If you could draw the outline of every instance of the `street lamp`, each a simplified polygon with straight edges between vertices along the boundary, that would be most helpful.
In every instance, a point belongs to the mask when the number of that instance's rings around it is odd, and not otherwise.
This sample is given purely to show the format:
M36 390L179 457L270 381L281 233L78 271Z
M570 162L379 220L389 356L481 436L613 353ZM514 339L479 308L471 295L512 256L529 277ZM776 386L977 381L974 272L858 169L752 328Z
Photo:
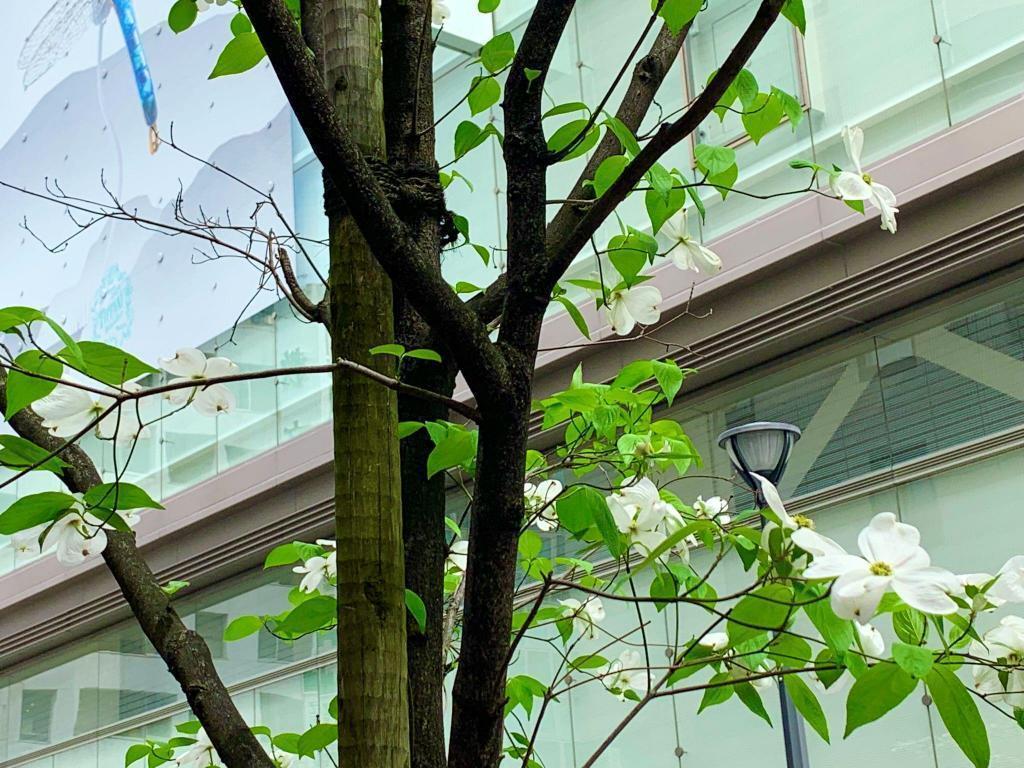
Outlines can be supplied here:
M799 428L790 424L778 422L753 422L726 430L718 436L718 445L728 453L732 465L755 496L755 503L759 509L766 506L759 484L751 474L758 474L777 486L785 471L792 450L801 433ZM784 686L780 685L779 689L787 765L788 768L809 768L804 724Z
M778 422L753 422L726 430L719 435L717 444L729 454L732 465L755 495L757 506L761 509L765 504L760 492L760 486L751 475L755 473L767 479L774 485L778 485L785 471L793 447L801 435L800 429L794 425Z

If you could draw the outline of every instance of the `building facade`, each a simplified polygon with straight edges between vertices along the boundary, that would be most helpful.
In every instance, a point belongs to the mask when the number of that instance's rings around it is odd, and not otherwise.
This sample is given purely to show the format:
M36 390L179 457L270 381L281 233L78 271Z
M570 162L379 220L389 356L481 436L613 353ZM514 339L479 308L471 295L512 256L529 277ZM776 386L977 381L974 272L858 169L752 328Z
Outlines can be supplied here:
M567 315L552 313L545 326L536 382L540 395L563 388L580 362L589 380L607 380L631 360L665 355L697 370L671 410L700 450L710 475L729 475L729 461L713 442L722 429L753 420L789 421L803 429L781 491L841 544L849 544L873 513L891 511L920 528L930 553L952 570L996 570L1024 541L1024 198L1024 0L900 0L896 3L807 0L807 40L779 24L749 65L759 78L799 95L806 117L794 132L783 126L756 146L738 141L736 124L716 119L701 128L701 141L735 146L747 197L707 198L708 220L700 235L724 260L720 274L697 278L669 267L653 273L672 321L653 339L588 347ZM278 731L303 731L334 697L333 646L323 636L285 643L266 633L225 644L222 631L233 618L285 602L294 580L259 568L272 545L330 531L332 489L328 378L308 377L237 384L239 411L212 421L179 413L142 444L126 479L149 489L167 508L146 514L138 527L140 546L160 578L189 580L193 586L177 600L186 621L207 639L222 675L247 718ZM21 562L0 536L0 768L104 768L123 765L126 747L144 736L166 737L188 715L179 689L134 623L101 563L68 570L50 558ZM601 766L730 766L756 760L766 768L786 765L778 704L767 695L773 730L731 701L696 718L697 701L675 696L652 705L604 756ZM547 79L552 102L597 101L647 18L644 2L627 12L620 0L584 0ZM812 767L838 768L860 763L903 768L958 768L966 763L927 703L913 696L886 719L830 746L807 736ZM880 232L877 221L813 194L775 195L800 185L788 163L797 158L844 164L840 129L848 123L866 130L865 163L900 199L899 235ZM448 205L471 219L473 240L493 250L488 266L468 247L444 255L448 278L484 285L502 268L504 178L496 144L476 151L456 166L474 186L452 185ZM321 362L329 356L326 336L277 304L262 308L229 333L210 334L205 350L223 350L245 369ZM725 56L757 4L751 0L711 0L657 99L663 115L681 106ZM538 741L546 767L575 768L602 739L616 700L585 688L554 710ZM290 129L295 226L312 238L322 234L320 171L296 127ZM443 37L436 64L438 113L461 100L473 75L474 32ZM1015 723L988 712L994 768L1011 768L1024 762L1024 734ZM684 498L733 494L723 481L684 477L672 488ZM492 20L500 31L522 32L529 1L505 0ZM555 658L540 645L524 648L518 663L527 674L550 675ZM471 117L465 105L439 127L440 162L451 159L455 125ZM568 191L583 160L552 168L549 189ZM30 476L0 491L0 507L48 482ZM820 696L834 730L843 722L843 696ZM668 641L677 629L652 610L650 625ZM669 159L678 168L693 168L690 145ZM643 226L643 209L626 205L624 217ZM583 309L593 330L603 326L591 303ZM97 443L90 447L106 470L112 460ZM583 257L574 268L584 275L592 268ZM537 425L537 446L551 443ZM739 723L745 740L729 738ZM482 117L501 123L498 109Z

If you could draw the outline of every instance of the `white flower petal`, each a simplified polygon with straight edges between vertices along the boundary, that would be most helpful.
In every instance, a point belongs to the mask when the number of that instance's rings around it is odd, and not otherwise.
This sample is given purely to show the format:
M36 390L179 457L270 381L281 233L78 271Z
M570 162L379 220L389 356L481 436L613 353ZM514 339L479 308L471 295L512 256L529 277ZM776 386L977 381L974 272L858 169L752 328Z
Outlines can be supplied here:
M833 611L841 618L855 620L861 624L868 623L875 613L882 598L888 589L891 581L890 577L877 576L869 574L857 573L844 577L840 577L833 586L831 600Z
M59 422L80 415L83 411L88 412L94 405L93 395L79 388L63 384L57 384L54 390L48 395L32 404L32 410L46 422Z
M866 576L870 573L869 564L859 557L844 553L835 553L815 558L811 564L804 571L804 577L810 579L819 579L840 577L855 573Z
M864 557L870 562L882 562L894 567L927 567L930 563L928 556L920 546L920 532L913 526L899 522L894 514L886 512L875 515L867 527L862 530L858 538L858 545Z
M160 358L158 362L161 368L172 375L187 378L198 378L203 376L207 362L205 354L201 350L194 348L182 348L177 350L174 356L169 358Z
M661 313L662 294L655 286L641 285L624 291L621 299L629 313L636 322L642 325L649 325L659 321Z
M833 192L845 200L867 200L872 198L872 186L866 182L860 174L847 171L843 171L831 179L830 184Z
M953 574L940 568L932 567L925 567L906 572L897 572L892 581L892 588L900 598L910 606L928 614L939 615L948 615L957 611L957 604L948 595L959 591L959 582Z
M236 399L234 393L223 384L214 384L203 388L196 394L192 402L194 408L201 414L211 416L232 411L236 405Z
M238 373L240 369L236 364L227 358L223 357L215 357L207 359L206 363L203 378L211 378L232 375Z
M621 296L617 295L609 297L610 303L606 310L609 323L613 331L618 335L627 335L632 331L636 323Z
M845 126L842 130L842 136L848 157L859 173L863 173L861 162L863 143L863 130L856 126Z

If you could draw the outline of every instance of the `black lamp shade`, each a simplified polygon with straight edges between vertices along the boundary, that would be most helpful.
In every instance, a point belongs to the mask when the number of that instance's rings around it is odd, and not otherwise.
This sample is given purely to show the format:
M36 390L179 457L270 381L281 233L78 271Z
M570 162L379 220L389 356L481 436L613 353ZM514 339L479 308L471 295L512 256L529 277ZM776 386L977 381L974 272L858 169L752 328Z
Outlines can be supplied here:
M801 430L794 425L776 422L754 422L724 431L718 438L718 445L726 450L734 467L754 493L759 496L759 486L750 474L755 473L777 485L783 476L794 444L801 436Z

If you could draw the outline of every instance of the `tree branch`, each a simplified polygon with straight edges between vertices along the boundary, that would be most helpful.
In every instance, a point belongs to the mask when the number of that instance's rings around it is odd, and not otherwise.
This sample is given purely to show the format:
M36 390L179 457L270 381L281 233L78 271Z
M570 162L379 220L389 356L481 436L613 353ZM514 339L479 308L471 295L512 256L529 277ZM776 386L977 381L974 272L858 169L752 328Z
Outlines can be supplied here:
M549 258L544 283L551 289L604 221L630 193L643 176L665 153L692 133L709 115L779 16L784 0L762 0L753 20L707 86L683 115L676 121L662 125L606 192L583 214L579 221L564 236L554 231L548 243Z
M389 201L379 180L334 110L327 87L344 88L344 83L325 84L288 9L281 0L243 0L243 5L261 40L290 104L312 147L378 261L395 284L404 290L419 313L437 330L461 341L452 347L467 381L482 403L488 390L500 389L504 374L504 360L488 337L487 328L465 305L432 262L432 257L412 235Z
M216 670L209 650L202 638L184 625L136 546L133 533L109 530L103 558L147 637L181 687L193 712L202 724L221 758L229 768L273 768L273 764L238 711ZM68 465L63 474L64 483L74 492L84 493L102 480L93 462L78 445L62 447L62 458ZM47 450L59 449L61 440L49 434L36 414L26 408L10 418L9 424L22 437ZM0 369L0 412L6 409L6 372Z

